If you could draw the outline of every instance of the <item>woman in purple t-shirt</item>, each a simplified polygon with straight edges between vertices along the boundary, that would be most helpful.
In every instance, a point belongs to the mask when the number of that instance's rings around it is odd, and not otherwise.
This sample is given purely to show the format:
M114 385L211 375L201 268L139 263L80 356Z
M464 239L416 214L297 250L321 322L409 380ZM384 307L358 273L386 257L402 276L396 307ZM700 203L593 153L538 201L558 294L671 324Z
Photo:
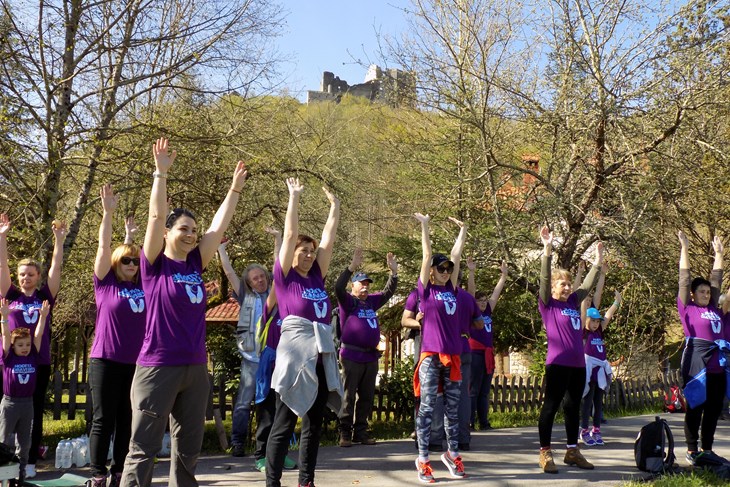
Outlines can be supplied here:
M283 321L273 381L275 386L279 373L284 377L290 372L289 358L285 356L293 343L294 331L287 328L287 318L298 317L319 324L329 324L331 315L331 303L324 287L324 279L327 274L331 260L340 211L339 199L327 189L323 189L330 203L330 209L319 246L314 238L299 233L298 207L303 185L295 178L288 178L286 182L289 190L289 198L285 221L282 244L274 268L274 284L280 317ZM313 486L324 412L329 391L321 353L319 359L316 364L317 390L313 405L302 416L302 422L299 457L299 486ZM266 487L279 487L288 445L299 417L281 398L281 389L277 389L276 411L266 450Z
M677 300L678 311L687 342L682 357L683 378L686 386L693 378L689 376L691 362L695 360L695 340L704 340L711 343L717 340L727 340L728 334L722 312L718 307L723 275L724 253L724 246L719 237L715 236L712 242L715 255L710 281L701 277L691 278L688 247L690 242L681 230L677 235L681 246L679 264L679 288ZM720 364L720 349L715 349L705 365L706 377L706 398L703 403L690 405L693 401L687 393L688 404L684 420L685 439L687 446L686 460L693 465L702 458L714 463L720 461L712 450L717 423L722 411L723 401L726 394L726 372Z
M465 478L464 466L458 448L459 427L458 410L461 390L460 356L463 348L457 303L456 290L461 255L466 236L466 224L453 218L449 219L461 227L449 260L445 255L432 253L429 231L430 216L416 213L415 217L421 224L423 257L417 288L420 305L423 314L421 350L414 382L416 396L421 396L416 421L416 434L419 454L415 461L419 481L429 483L434 481L433 471L429 458L429 446L434 407L440 380L443 380L444 410L444 423L448 446L448 451L441 456L441 460L447 467L453 478Z
M205 342L205 289L202 273L213 257L231 220L248 174L244 163L239 161L234 171L231 185L205 234L198 240L197 221L189 210L176 208L167 215L167 174L176 157L176 151L169 152L167 139L159 138L153 147L156 169L154 173L149 208L149 217L140 262L140 273L147 312L146 329L132 384L132 434L123 472L122 486L147 486L151 484L155 457L161 448L162 440L169 417L173 456L170 463L169 485L198 486L194 474L203 439L206 403L209 391Z
M539 466L547 473L557 473L558 470L554 462L551 447L551 438L554 419L559 407L563 403L567 441L564 463L586 469L592 469L593 465L586 461L577 446L579 427L580 404L585 383L585 362L582 339L583 335L580 311L580 304L594 287L598 278L598 272L603 262L604 248L600 241L596 246L596 257L593 266L580 287L574 291L570 272L564 269L559 269L553 274L551 268L553 233L545 225L539 232L543 247L538 305L548 341L544 381L545 387L544 400L538 423L540 446Z
M97 311L94 341L90 352L89 383L93 406L93 417L90 435L90 461L92 478L89 487L104 487L107 474L106 464L111 438L114 433L113 456L110 487L115 487L119 485L131 433L132 412L130 394L137 359L144 337L146 313L144 294L139 277L140 249L133 242L133 235L137 229L131 216L125 220L125 242L112 251L111 247L113 214L118 202L110 184L103 185L100 192L103 214L99 230L99 241L94 267L94 287Z
M38 323L39 314L43 301L49 301L51 309L42 339L39 355L36 386L33 396L34 413L31 444L25 478L31 478L36 476L35 464L38 458L42 436L45 399L51 371L50 350L50 341L52 321L52 309L55 303L55 299L60 289L64 244L67 232L65 222L53 220L54 246L51 263L45 285L40 286L41 266L36 260L26 258L19 261L17 268L18 286L13 285L11 280L8 261L7 238L11 221L5 213L0 218L0 295L8 300L10 309L9 324L11 330L20 327L30 328L32 334Z

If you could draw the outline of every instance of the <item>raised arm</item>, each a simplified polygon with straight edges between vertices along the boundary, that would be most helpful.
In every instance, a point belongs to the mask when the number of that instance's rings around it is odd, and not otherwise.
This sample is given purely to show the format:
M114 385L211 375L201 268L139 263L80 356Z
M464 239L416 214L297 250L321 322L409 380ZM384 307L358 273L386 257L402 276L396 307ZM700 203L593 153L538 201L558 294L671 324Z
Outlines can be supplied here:
M600 309L601 305L603 290L604 292L605 281L608 269L608 265L605 261L602 266L593 296L592 303L593 307Z
M135 241L136 236L138 233L138 226L137 226L133 216L130 215L125 218L125 234L124 245L133 245Z
M362 263L362 249L359 247L355 247L351 261L348 267L345 268L338 278L335 284L335 291L338 302L346 309L349 309L349 306L352 301L346 289L349 280Z
M543 253L541 257L541 268L539 294L540 299L545 305L549 302L551 295L551 258L552 250L553 234L545 224L540 231L540 236L543 247Z
M398 264L394 254L392 252L388 252L386 258L386 264L390 271L389 277L382 291L382 295L381 306L388 302L395 292L397 288L398 280Z
M67 233L67 228L65 222L57 220L53 220L52 229L54 236L54 246L51 264L49 270L47 282L49 290L54 299L60 290L61 280L61 271L63 263L64 253L64 244Z
M327 275L332 256L335 238L340 216L340 202L338 197L326 188L322 187L330 203L330 211L322 235L321 240L317 254L316 259L321 271L323 277Z
M718 304L721 293L723 274L723 268L724 260L723 262L724 246L719 236L715 236L712 243L715 254L713 267L710 278L711 288L711 302L715 307Z
M605 314L604 319L601 324L602 330L605 330L608 325L620 307L622 301L622 297L620 291L615 291L615 296L614 301Z
M452 217L448 219L460 226L460 230L451 251L450 258L454 264L454 269L451 275L452 286L456 289L460 268L460 261L466 238L467 231L467 227L465 223Z
M498 281L488 302L491 310L494 311L496 304L507 281L509 268L507 262L503 260L500 267L501 273L499 281Z
M8 257L7 242L7 238L10 227L10 221L8 216L3 212L0 216L0 296L6 296L11 284L11 280Z
M168 172L177 155L176 150L170 153L168 138L159 138L153 145L152 150L155 163L155 170L153 174L153 179L149 205L149 216L143 246L144 256L150 264L154 263L164 247L164 240L165 224L167 216L167 189L166 185Z
M9 304L7 299L1 297L0 302L0 327L2 334L2 338L3 356L9 352L11 345L11 338L10 336L11 332L9 326Z
M279 262L284 276L287 276L292 266L298 235L299 222L298 217L299 203L300 197L303 187L300 183L298 178L287 178L286 182L289 192L289 200L285 219L282 244L279 253Z
M475 276L476 265L472 257L470 255L467 259L467 267L469 274L467 280L467 292L473 296L475 296L476 291Z
M278 256L282 245L282 236L281 231L277 228L268 226L265 227L265 231L274 237L274 246L273 257L275 261Z
M103 280L106 276L111 268L111 258L112 252L111 248L112 236L112 225L113 215L118 203L117 197L113 192L111 184L104 184L100 191L100 200L102 204L103 214L99 229L99 233L98 244L94 267L94 274L99 280Z
M234 214L243 187L248 176L248 172L243 161L238 161L233 174L231 185L227 193L225 198L218 209L208 229L201 239L199 246L203 268L206 268L208 264L212 259Z
M429 225L430 219L429 215L424 215L420 213L415 213L414 216L421 224L422 256L422 263L419 275L419 281L425 289L430 280L430 272L432 252L429 230Z
M596 253L593 265L583 282L580 288L575 291L578 301L581 302L586 298L597 283L599 271L603 264L604 258L604 247L602 242L598 242L596 245Z
M691 283L689 257L688 251L689 243L685 234L681 231L678 232L678 237L680 244L679 275L678 290L678 297L685 307L690 301L690 290Z
M38 325L35 330L33 340L33 344L36 350L36 351L40 351L44 331L47 325L47 321L50 311L50 303L46 300L44 300L40 311L40 315Z
M230 283L236 294L239 294L241 289L241 282L232 265L226 250L228 244L227 240L219 244L218 248L218 252L220 259L222 267L227 278Z
M577 267L574 277L572 289L577 289L581 285L585 271L585 264L583 260L580 260Z

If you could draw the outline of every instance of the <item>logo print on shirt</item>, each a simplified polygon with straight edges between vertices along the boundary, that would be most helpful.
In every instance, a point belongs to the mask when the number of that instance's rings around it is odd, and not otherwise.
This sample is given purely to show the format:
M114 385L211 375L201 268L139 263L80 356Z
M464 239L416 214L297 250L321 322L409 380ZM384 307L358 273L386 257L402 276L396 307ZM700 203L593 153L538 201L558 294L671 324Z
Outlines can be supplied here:
M143 312L145 307L145 303L143 298L138 301L140 302L138 302L133 298L129 298L128 302L129 302L130 307L134 313L141 313Z
M721 333L722 327L722 322L720 316L712 310L708 310L710 311L705 311L701 313L701 318L709 320L711 325L712 331L717 334Z
M30 308L32 309L24 310L23 313L23 317L26 324L34 324L38 321L39 315L38 309L36 308Z
M186 292L192 304L198 304L202 302L204 295L202 285L203 281L200 275L196 272L189 274L183 274L177 273L172 275L172 279L174 283L184 283Z
M434 295L436 299L444 302L444 305L447 315L451 316L455 314L457 306L456 298L453 293L449 292L438 292Z
M302 293L302 298L313 302L316 318L325 318L328 312L327 293L323 289L317 288L305 288Z
M372 329L377 329L378 327L378 322L377 318L373 319L368 318L367 321L369 325Z
M483 317L485 328L484 328L487 332L491 333L492 331L492 320L491 316L483 315Z
M196 304L201 303L203 299L203 291L202 287L198 285L194 285L186 284L185 287L186 291L191 303Z
M18 381L19 383L23 385L28 383L30 379L30 374L19 374L17 375Z
M569 308L565 308L561 310L561 315L570 317L571 321L572 328L575 330L581 330L581 323L580 314L577 310Z
M374 329L378 329L378 320L376 312L373 309L360 307L358 308L357 317L360 319L365 319L370 327L370 328Z
M135 313L141 313L145 310L144 295L144 291L141 289L132 288L130 289L120 289L117 294L122 299L127 299L131 309Z

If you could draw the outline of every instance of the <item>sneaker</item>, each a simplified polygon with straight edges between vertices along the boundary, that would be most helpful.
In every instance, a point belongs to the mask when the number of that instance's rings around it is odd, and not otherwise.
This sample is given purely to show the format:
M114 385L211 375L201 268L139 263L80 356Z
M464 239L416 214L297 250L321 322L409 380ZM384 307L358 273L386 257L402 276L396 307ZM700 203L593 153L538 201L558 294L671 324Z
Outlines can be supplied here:
M27 464L25 467L25 478L27 479L36 477L36 471L35 464Z
M694 466L695 464L696 458L698 457L699 453L700 452L692 451L687 451L685 457L685 458L689 465Z
M581 453L578 447L575 447L567 449L564 459L564 463L571 466L576 466L582 469L594 469L593 464L589 463L584 457Z
M605 445L605 444L599 431L593 431L592 433L591 431L591 436L594 441L595 445L601 446Z
M591 432L587 429L582 429L580 435L580 437L583 443L587 446L594 446L596 443L595 439L592 437Z
M260 472L265 473L266 469L266 458L262 458L255 460L255 469L259 471Z
M461 456L452 457L450 452L447 452L441 455L441 459L444 464L448 469L452 477L457 478L466 478L464 467Z
M539 464L540 468L542 468L544 473L558 473L558 470L554 462L552 451L553 450L547 449L546 450L540 449Z
M109 487L117 487L121 486L122 473L118 471L118 473L111 474L110 483L109 482Z
M291 470L296 469L298 466L296 462L287 456L286 456L284 460L284 469Z
M86 487L106 487L106 476L102 477L95 477L86 481L85 484Z
M418 474L418 478L421 482L428 483L435 483L435 481L430 461L424 462L420 462L418 458L416 458L415 462Z
M243 457L246 455L244 446L239 444L235 444L232 446L231 455L234 457Z
M698 452L687 452L687 459L691 465L700 466L719 466L728 464L728 460L716 454L711 450L705 450Z

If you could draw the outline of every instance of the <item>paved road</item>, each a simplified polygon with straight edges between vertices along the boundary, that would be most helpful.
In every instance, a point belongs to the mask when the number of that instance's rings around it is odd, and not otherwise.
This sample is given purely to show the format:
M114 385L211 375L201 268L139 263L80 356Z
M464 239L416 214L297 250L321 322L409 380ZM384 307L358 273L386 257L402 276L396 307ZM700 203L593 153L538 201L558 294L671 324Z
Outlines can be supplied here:
M537 427L504 429L473 433L470 452L462 452L468 478L463 480L452 479L436 454L431 454L438 484L453 485L468 483L480 486L533 486L539 482L541 486L551 485L564 487L583 486L589 482L594 486L616 486L635 478L641 478L646 475L636 469L633 457L633 446L636 435L642 426L653 419L653 415L611 419L602 429L606 446L585 448L584 456L597 467L589 471L563 465L565 432L562 425L556 425L553 436L556 447L556 463L561 471L556 475L543 474L537 465L538 451ZM416 476L414 461L416 454L412 440L382 441L374 446L356 445L350 448L324 447L320 449L316 478L317 487L393 487L405 485L420 485ZM197 477L201 486L265 486L264 476L253 469L252 457L234 458L227 456L205 456L198 463ZM680 457L679 464L685 465L682 426L683 414L662 414L669 422L677 442L675 453ZM730 458L730 421L720 421L716 437L715 452ZM154 486L166 486L169 462L163 459L155 467ZM297 485L297 472L285 472L282 482L287 487ZM57 472L41 472L38 479L51 478ZM81 469L73 472L88 476L88 470Z

